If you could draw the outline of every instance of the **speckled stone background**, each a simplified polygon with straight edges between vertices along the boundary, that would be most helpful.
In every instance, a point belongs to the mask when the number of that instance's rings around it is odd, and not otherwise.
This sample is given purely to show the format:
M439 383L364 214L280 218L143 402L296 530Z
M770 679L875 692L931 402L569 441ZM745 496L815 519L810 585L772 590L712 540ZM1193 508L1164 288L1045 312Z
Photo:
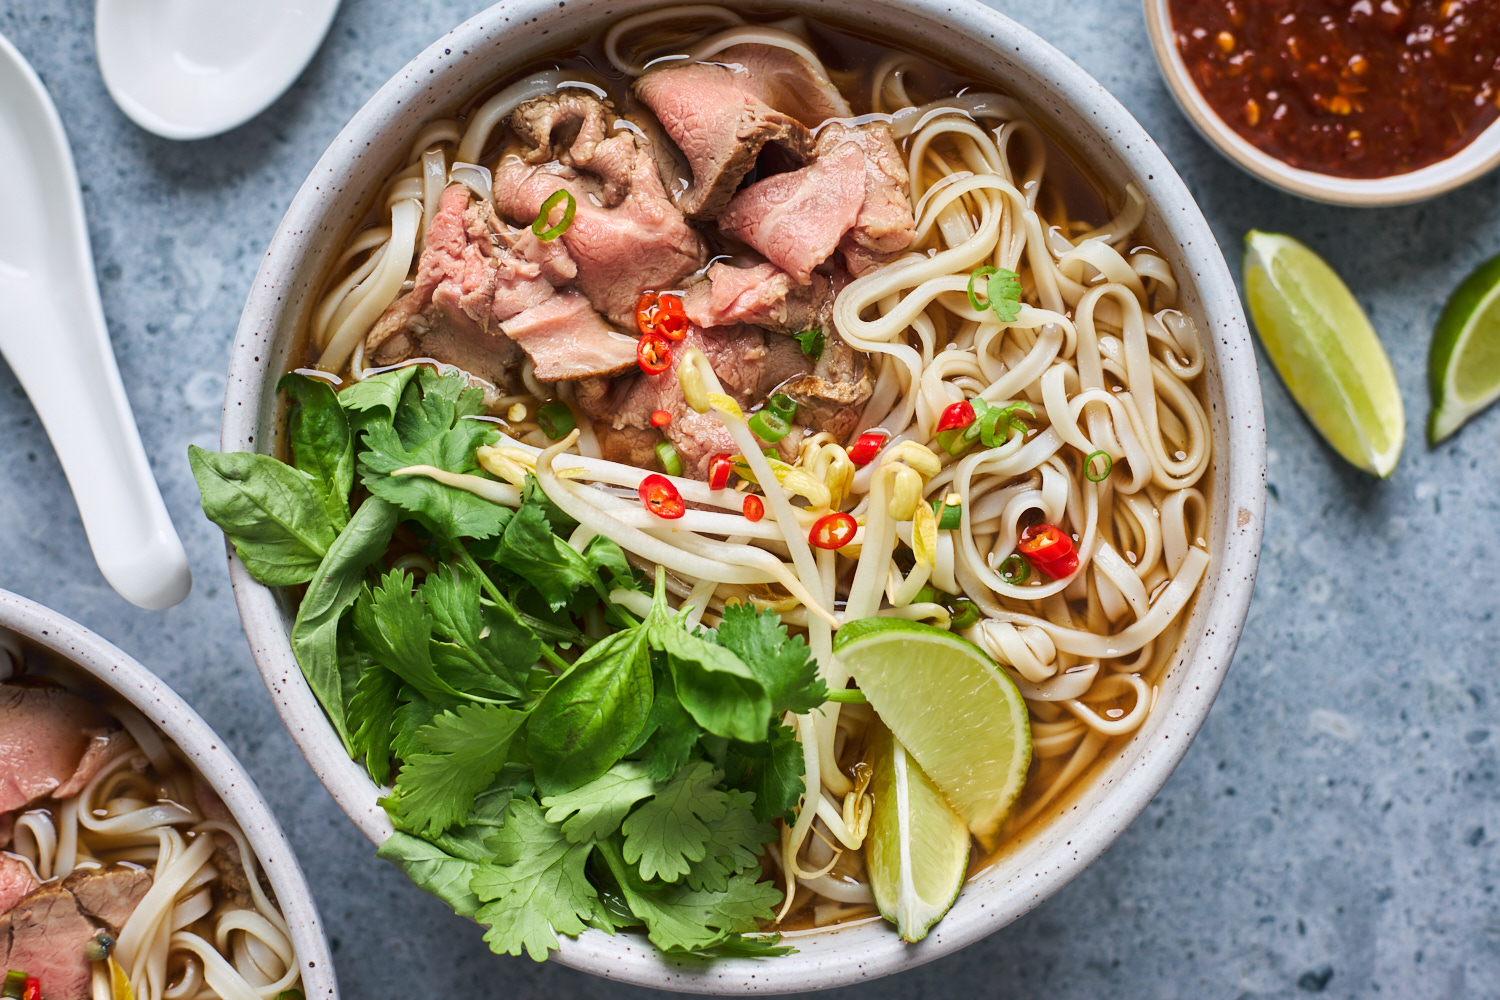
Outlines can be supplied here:
M1243 232L1252 227L1291 232L1314 246L1350 281L1391 353L1408 409L1407 453L1386 483L1348 469L1311 431L1262 357L1271 489L1259 583L1236 661L1202 734L1156 801L1100 862L1037 911L982 943L911 973L836 994L895 1000L956 996L1078 998L1427 997L1451 1000L1500 996L1500 815L1495 750L1500 741L1500 461L1500 408L1482 416L1436 451L1423 442L1428 334L1447 293L1475 264L1500 250L1500 174L1421 206L1383 211L1337 209L1296 201L1240 174L1189 130L1157 76L1136 0L1007 0L995 4L1070 54L1115 93L1157 139L1194 191L1236 271ZM283 731L255 673L230 594L220 534L201 516L185 457L189 442L215 447L231 336L261 254L299 183L348 118L402 64L481 5L453 0L346 0L324 48L299 83L264 115L223 137L183 145L143 133L110 103L93 58L91 5L83 0L0 0L0 29L33 63L58 103L79 165L106 312L121 370L153 465L193 563L196 585L187 602L163 614L135 610L110 590L95 568L60 469L24 393L0 364L0 584L76 618L127 649L177 688L227 740L262 786L300 854L322 909L346 997L642 998L648 994L564 969L489 955L478 927L456 918L375 857L318 784Z

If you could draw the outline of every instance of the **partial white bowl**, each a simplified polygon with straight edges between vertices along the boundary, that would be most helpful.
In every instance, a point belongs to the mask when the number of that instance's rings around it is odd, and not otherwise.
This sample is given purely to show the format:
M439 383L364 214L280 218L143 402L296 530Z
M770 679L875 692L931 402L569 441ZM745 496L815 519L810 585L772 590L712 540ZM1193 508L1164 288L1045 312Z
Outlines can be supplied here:
M337 1000L339 994L331 955L313 897L295 854L258 787L220 737L175 692L133 658L83 626L26 598L0 589L0 626L74 665L123 698L175 742L232 813L260 863L291 932L292 943L301 962L302 988L308 1000Z
M1243 170L1274 187L1308 199L1332 204L1361 207L1395 206L1430 199L1469 182L1500 166L1500 120L1484 131L1473 142L1445 160L1408 173L1374 179L1337 177L1293 167L1255 147L1221 119L1196 86L1174 40L1168 0L1144 0L1145 19L1155 56L1162 76L1179 107L1203 138Z
M1080 68L1028 30L972 0L849 0L836 8L822 0L752 0L745 10L796 11L858 25L865 31L945 54L979 77L1002 83L1113 192L1134 181L1148 201L1147 228L1176 271L1186 309L1202 322L1207 359L1205 380L1215 444L1209 548L1214 559L1148 723L1088 787L1068 800L1067 811L967 886L952 911L919 946L907 946L880 921L794 935L798 955L771 960L678 961L665 958L636 934L609 936L593 930L565 941L555 961L611 979L660 988L709 993L769 993L825 988L876 978L928 962L989 935L1041 903L1087 867L1132 823L1166 781L1200 727L1228 668L1250 600L1263 523L1265 442L1256 364L1237 291L1205 219L1161 151L1118 102ZM272 452L279 432L275 382L301 348L298 338L330 266L426 120L453 112L483 87L633 11L660 5L643 0L512 0L471 18L429 47L378 92L335 139L297 195L270 245L241 319L231 360L221 442L224 449ZM251 649L280 714L317 775L356 825L377 845L393 832L363 767L348 759L297 666L287 639L296 607L289 596L255 583L230 551L231 577Z
M337 11L340 0L95 0L95 52L107 90L125 114L144 129L169 139L194 140L221 134L262 113L294 83L319 49Z

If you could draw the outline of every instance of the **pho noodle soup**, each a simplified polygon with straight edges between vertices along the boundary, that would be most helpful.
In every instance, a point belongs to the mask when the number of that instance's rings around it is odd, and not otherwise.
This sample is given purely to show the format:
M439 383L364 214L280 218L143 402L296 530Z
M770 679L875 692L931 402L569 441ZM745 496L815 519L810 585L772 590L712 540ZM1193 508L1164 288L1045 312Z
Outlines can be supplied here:
M0 974L8 973L5 995L44 1000L208 1000L273 1000L301 996L299 967L288 930L244 836L224 804L177 748L140 714L80 671L0 629Z
M290 575L213 495L224 479L253 480L266 456L194 454L207 509L263 583L311 583L291 640L310 682L353 756L365 755L398 831L381 853L484 925L494 949L543 957L562 933L642 925L664 950L764 952L770 933L883 914L916 941L949 906L960 882L1049 815L1146 720L1207 562L1210 425L1199 395L1205 350L1168 263L1140 230L1146 207L1137 189L1097 192L1011 97L925 58L803 17L754 23L725 8L694 5L618 20L596 44L542 61L420 132L308 312L306 367L290 375L289 459L319 491L344 464L342 426L358 471L335 480L332 542ZM543 906L527 864L540 837L566 858L578 893ZM465 868L465 893L432 876L433 853ZM918 857L911 830L940 830L945 857ZM663 901L694 906L697 935L670 924ZM501 665L501 623L526 662ZM912 664L876 685L877 660Z

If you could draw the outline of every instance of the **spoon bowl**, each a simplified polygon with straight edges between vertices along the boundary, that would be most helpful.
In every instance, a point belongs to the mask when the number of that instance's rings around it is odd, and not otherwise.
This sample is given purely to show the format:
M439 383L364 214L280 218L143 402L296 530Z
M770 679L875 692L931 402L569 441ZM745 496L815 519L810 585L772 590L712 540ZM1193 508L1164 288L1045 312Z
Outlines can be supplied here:
M151 472L111 348L96 281L76 169L62 124L44 85L18 51L0 35L0 351L27 392L53 444L70 485L99 568L114 590L136 605L157 611L179 603L192 587L189 563Z
M225 133L261 113L295 82L319 48L338 8L338 0L96 0L95 49L107 91L127 116L143 128L168 139L189 140Z

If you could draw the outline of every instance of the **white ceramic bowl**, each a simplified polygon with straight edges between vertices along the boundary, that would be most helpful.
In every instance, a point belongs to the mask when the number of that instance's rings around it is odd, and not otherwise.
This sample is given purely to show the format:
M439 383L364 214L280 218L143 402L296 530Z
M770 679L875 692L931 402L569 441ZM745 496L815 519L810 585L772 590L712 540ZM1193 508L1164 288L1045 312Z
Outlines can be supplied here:
M0 589L0 626L53 653L58 659L74 665L123 698L176 743L233 814L260 863L291 932L292 942L302 965L302 988L308 1000L336 1000L339 996L331 954L314 901L297 858L258 787L224 742L181 697L133 658L83 626L26 598Z
M1167 0L1144 0L1146 23L1159 69L1178 106L1205 140L1246 172L1273 186L1308 199L1339 205L1367 207L1393 206L1430 199L1472 181L1500 165L1500 120L1493 124L1467 146L1445 160L1408 173L1374 179L1358 179L1333 176L1293 167L1252 145L1219 117L1195 85L1174 40Z
M880 921L795 936L798 955L769 961L678 962L664 958L638 936L591 931L564 943L556 961L612 979L669 989L719 993L780 992L830 987L882 976L933 960L988 935L1039 904L1096 859L1140 813L1166 780L1201 726L1229 664L1251 596L1263 520L1265 444L1256 364L1236 289L1204 217L1159 149L1117 101L1079 67L1024 28L971 0L934 5L917 0L848 0L835 8L824 0L775 0L772 10L836 16L878 34L947 54L981 78L996 80L1027 104L1034 117L1078 154L1112 192L1136 182L1148 201L1147 227L1179 276L1187 309L1202 322L1208 358L1205 378L1215 442L1210 550L1214 560L1151 718L1123 752L1046 828L968 885L953 909L920 946L906 946ZM312 308L325 272L426 119L450 113L482 87L631 11L657 5L639 0L513 0L473 17L427 49L378 92L334 141L301 189L274 237L242 317L231 360L222 437L223 449L270 451L278 434L275 382L289 364L296 334ZM287 597L254 582L231 554L231 577L252 651L284 721L321 781L368 838L377 844L392 832L374 785L360 766L348 760L292 657L288 636L295 608Z

